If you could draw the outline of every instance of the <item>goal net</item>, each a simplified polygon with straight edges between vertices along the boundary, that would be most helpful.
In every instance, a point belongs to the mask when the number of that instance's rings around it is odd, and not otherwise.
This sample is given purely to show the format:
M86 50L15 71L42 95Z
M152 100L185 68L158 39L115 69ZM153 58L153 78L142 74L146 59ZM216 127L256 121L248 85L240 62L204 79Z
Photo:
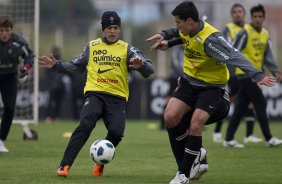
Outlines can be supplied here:
M10 15L14 23L13 31L24 37L29 44L35 55L38 56L38 51L39 43L38 45L39 29L39 0L0 0L0 15ZM13 123L30 124L28 123L37 123L38 119L38 71L38 66L35 60L33 67L30 73L29 79L23 83L18 83L18 93L16 103L16 108ZM2 119L3 108L3 104L1 99L0 101L0 116Z

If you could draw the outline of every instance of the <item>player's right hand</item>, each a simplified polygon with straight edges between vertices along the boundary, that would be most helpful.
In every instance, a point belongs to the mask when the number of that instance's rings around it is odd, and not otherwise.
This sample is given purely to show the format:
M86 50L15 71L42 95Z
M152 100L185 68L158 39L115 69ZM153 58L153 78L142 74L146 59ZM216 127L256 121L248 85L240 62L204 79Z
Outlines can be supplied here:
M164 39L162 35L160 34L156 34L146 39L145 41L148 42L155 40L157 40L157 42L151 47L151 51L153 51L158 49L160 48L158 48L160 44Z
M156 40L160 41L164 40L163 36L160 34L156 34L150 37L145 40L147 42L151 42L149 41Z
M40 67L45 68L51 68L56 64L56 60L52 54L50 54L48 58L48 56L44 56L38 57L38 62Z
M263 85L267 86L272 87L274 86L276 82L276 78L271 76L266 76L268 75L265 76L259 81L258 82L259 87L262 87Z

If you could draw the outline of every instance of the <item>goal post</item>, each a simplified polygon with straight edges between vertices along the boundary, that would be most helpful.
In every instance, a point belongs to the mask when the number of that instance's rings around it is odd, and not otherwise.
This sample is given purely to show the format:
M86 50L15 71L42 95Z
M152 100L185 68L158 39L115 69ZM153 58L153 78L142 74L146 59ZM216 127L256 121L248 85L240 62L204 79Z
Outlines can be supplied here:
M36 60L39 53L39 22L40 0L0 0L0 15L10 15L14 23L13 31L24 37L29 44L35 55L34 62L29 78L26 82L18 84L18 94L17 96L15 113L13 123L19 123L23 126L23 130L28 134L31 132L26 128L28 124L38 124L38 117L39 109L38 105L39 97L39 71L38 64ZM3 104L1 99L0 101L0 116L2 119L3 108Z

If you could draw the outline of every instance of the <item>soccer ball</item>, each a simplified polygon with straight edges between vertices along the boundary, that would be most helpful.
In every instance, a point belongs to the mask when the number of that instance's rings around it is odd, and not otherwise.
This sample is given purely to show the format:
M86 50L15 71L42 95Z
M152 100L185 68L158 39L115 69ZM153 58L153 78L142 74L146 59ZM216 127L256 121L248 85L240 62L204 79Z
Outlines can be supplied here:
M115 155L115 148L113 144L110 141L106 140L97 140L91 145L90 150L90 156L94 162L101 164L106 164L113 160L113 159Z

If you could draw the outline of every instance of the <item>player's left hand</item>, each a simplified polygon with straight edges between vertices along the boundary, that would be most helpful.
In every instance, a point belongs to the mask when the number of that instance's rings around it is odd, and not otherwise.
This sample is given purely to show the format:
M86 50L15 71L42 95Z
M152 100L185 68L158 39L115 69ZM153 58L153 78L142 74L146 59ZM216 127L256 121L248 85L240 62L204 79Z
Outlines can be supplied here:
M18 80L21 84L22 83L26 82L29 76L29 71L28 71L24 69L23 68L20 72L19 77L18 75Z
M163 41L156 43L151 47L151 50L155 50L158 49L164 51L168 49L169 48L168 45L168 41L164 40Z
M150 37L145 40L146 42L150 42L154 40L156 40L158 41L154 44L153 45L151 48L151 51L157 51L155 50L159 49L160 46L162 41L164 40L164 37L160 34L156 34Z
M263 85L271 87L275 85L276 81L276 78L271 76L264 76L258 83L259 87L262 87Z
M130 63L129 67L134 69L138 69L142 67L143 65L144 67L144 63L143 59L136 57L130 59Z

